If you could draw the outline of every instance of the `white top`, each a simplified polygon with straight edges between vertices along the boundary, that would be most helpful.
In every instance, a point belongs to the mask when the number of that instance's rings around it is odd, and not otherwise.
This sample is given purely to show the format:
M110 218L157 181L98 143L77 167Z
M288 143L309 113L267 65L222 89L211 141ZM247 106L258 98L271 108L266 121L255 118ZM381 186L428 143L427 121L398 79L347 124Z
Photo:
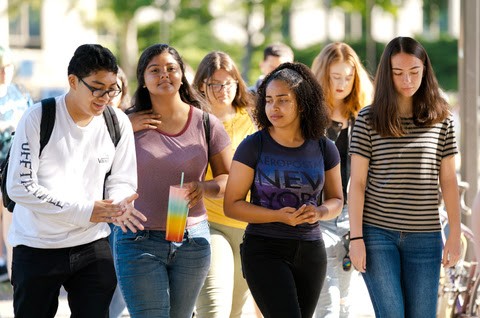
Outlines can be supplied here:
M66 109L65 94L56 98L56 121L50 138L39 159L40 137L40 124L42 112L41 102L36 104L25 112L17 127L12 145L7 182L7 189L10 197L16 204L13 214L13 222L9 231L8 240L12 246L23 245L38 248L61 248L81 245L109 236L110 230L107 223L93 223L89 222L95 201L103 199L104 179L107 172L111 169L111 174L106 183L106 197L117 202L135 193L137 186L136 160L133 133L129 119L121 110L115 109L118 118L121 134L121 138L116 148L111 139L103 115L94 117L86 127L80 127L76 125Z

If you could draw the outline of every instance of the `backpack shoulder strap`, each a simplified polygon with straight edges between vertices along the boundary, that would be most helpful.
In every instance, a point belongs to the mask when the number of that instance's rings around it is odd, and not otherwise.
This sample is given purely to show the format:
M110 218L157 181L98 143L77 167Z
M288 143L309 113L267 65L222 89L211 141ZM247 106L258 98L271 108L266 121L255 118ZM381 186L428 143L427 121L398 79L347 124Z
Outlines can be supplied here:
M326 142L326 138L325 136L321 136L319 141L320 149L322 153L324 164L325 162L325 156Z
M117 115L116 115L115 111L112 106L107 106L104 111L103 114L109 134L115 147L117 146L121 137L120 129ZM106 173L104 181L104 189L103 198L107 197L106 196L106 191L105 186L107 178L111 175L111 170L110 170Z
M325 136L321 136L319 140L319 144L322 155L324 166L324 172L325 170L325 152L327 140L327 137ZM318 205L322 204L323 200L323 189L322 189L319 196L319 200Z
M255 164L255 172L257 167L259 160L260 162L261 154L263 149L263 145L262 132L258 131L256 137L257 135L257 158Z
M42 107L42 114L40 126L40 147L39 156L40 156L44 148L48 142L51 136L55 122L56 112L55 98L50 98L44 99L41 101Z
M111 137L113 143L115 147L117 146L121 136L120 131L120 129L118 119L114 109L110 106L107 106L104 111L103 114L107 127L109 133Z
M210 149L209 145L210 139L210 128L209 115L207 112L203 111L202 118L202 120L204 128L207 144L208 152L208 159L210 156Z
M256 136L256 140L255 140L257 148L256 159L254 167L254 179L250 187L250 191L251 193L250 198L250 202L253 203L253 199L254 195L251 195L256 192L256 190L254 186L256 176L259 173L257 167L260 160L263 149L263 143L262 132L258 130L255 134L254 139Z

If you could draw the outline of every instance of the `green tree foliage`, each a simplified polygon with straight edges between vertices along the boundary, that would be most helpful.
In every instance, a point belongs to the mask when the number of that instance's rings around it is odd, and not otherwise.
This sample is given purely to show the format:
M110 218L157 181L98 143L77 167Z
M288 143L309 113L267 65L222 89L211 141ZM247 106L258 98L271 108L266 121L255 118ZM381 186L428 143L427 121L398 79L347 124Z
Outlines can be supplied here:
M420 41L426 50L430 58L434 70L441 88L447 91L458 91L458 40L446 36L444 36L437 40L425 39L420 37L415 38Z
M346 12L351 13L356 12L361 14L362 18L362 33L364 36L366 43L366 59L370 65L376 66L377 61L376 56L376 50L374 41L371 36L371 13L374 7L375 6L380 7L383 11L391 13L396 20L398 14L398 10L402 5L404 0L324 0L327 1L331 1L330 5L333 7L340 7Z
M98 0L99 21L104 21L106 23L102 26L107 30L111 30L112 26L114 28L114 32L118 38L119 53L118 56L121 65L128 77L131 77L134 73L135 67L137 60L138 49L137 34L137 25L135 19L138 10L144 7L152 5L153 0ZM106 15L110 18L108 20L100 18Z
M448 18L447 16L449 4L449 0L423 0L423 20L424 34L430 33L434 32L435 33L439 32L440 34L443 32L448 31Z
M154 43L165 42L175 47L189 64L195 69L202 58L211 50L222 50L232 56L247 82L253 83L259 74L258 64L261 60L263 48L270 43L280 41L292 46L290 27L290 18L292 7L298 0L254 0L223 2L211 0L97 0L98 9L96 26L100 34L109 35L116 40L116 47L112 48L116 53L122 66L131 79L134 75L139 52ZM430 55L440 83L445 90L457 89L457 65L456 40L440 38L439 42L422 41ZM405 0L321 0L326 8L340 7L347 13L361 12L363 28L367 27L373 5L395 16ZM213 14L218 5L224 5L225 9L219 11L221 15L234 14L239 27L243 29L246 35L246 43L226 43L216 37L214 28L219 26L213 22L219 17ZM370 35L370 31L364 30L364 37L361 41L350 43L359 55L369 71L373 74L384 44L374 42ZM170 19L161 19L150 24L139 24L136 20L139 10L146 7L157 8L160 12L171 11ZM313 60L325 43L320 43L301 50L293 48L297 60L310 66ZM432 19L431 14L436 10L445 11L446 0L423 0L423 5L427 20ZM9 0L9 15L25 3L41 7L43 0ZM79 0L64 0L69 2L71 9L78 5ZM260 16L260 28L252 22Z
M175 20L168 25L168 38L162 38L160 35L162 34L161 29L164 25L160 23L150 23L139 28L139 51L143 50L154 43L167 43L175 48L181 54L183 59L195 70L203 57L209 52L215 50L225 51L232 56L234 60L239 61L241 57L242 48L239 44L225 43L214 36L213 27L213 22L214 18L211 14L209 9L210 1L181 0L176 11Z

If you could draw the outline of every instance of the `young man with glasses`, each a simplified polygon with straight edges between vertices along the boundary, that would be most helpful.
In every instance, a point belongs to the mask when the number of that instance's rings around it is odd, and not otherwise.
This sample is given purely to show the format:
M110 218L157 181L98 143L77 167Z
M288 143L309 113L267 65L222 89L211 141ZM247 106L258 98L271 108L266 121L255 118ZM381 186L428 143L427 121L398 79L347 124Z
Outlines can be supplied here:
M137 198L136 162L132 127L127 117L121 110L115 110L121 135L118 145L113 144L102 114L112 98L121 93L117 83L117 61L109 50L99 45L87 44L77 48L68 67L69 91L64 95L56 97L55 122L50 138L40 155L40 124L42 116L42 107L39 103L27 110L18 125L12 147L7 182L8 195L17 203L13 213L13 221L9 234L9 240L13 247L12 281L14 292L14 311L16 317L54 317L58 306L58 297L61 286L67 291L72 317L108 317L108 309L116 284L116 277L108 240L110 229L107 223L116 223L122 231L142 229L145 217L133 207L132 201Z

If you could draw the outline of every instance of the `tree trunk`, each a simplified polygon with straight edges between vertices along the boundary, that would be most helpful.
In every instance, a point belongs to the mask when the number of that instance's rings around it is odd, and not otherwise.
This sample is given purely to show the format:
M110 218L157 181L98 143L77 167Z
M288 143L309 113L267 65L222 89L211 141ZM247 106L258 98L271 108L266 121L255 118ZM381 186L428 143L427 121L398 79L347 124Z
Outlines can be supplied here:
M132 78L136 76L136 67L138 51L137 34L137 26L136 21L134 17L133 17L125 23L122 27L120 38L120 54L121 66L128 78Z
M366 44L366 56L367 64L369 71L373 74L375 74L376 66L377 66L376 61L376 46L375 42L372 37L372 25L371 23L372 19L371 15L374 4L373 0L367 0L366 5L366 12L365 16L366 20L365 26Z
M249 75L251 66L251 62L253 51L252 36L252 32L250 28L253 10L253 5L252 1L248 1L247 5L245 25L245 30L247 34L247 41L245 47L245 54L241 62L242 66L241 71L242 69L242 75L243 79L247 82L249 81Z

